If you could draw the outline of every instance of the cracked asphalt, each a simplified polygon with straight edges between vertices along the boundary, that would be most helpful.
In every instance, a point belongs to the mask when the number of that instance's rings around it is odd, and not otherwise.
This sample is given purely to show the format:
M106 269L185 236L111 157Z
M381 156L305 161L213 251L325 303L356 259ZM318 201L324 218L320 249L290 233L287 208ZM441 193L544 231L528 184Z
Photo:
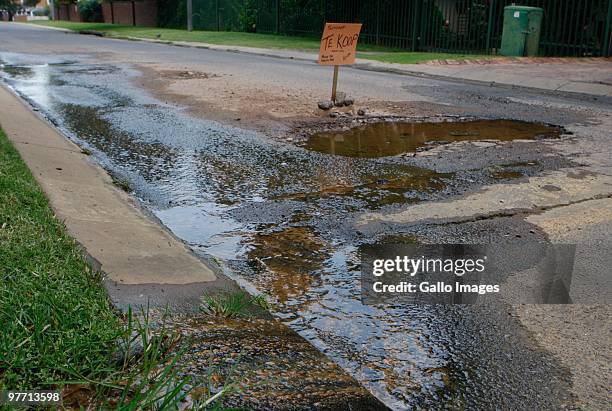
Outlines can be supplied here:
M345 68L341 72L341 84L372 117L391 115L409 119L509 119L559 125L566 131L561 138L494 142L472 141L440 145L417 153L377 159L355 159L310 152L302 147L307 135L298 129L335 130L364 125L369 119L350 116L328 119L315 111L316 101L328 94L329 70L306 62L156 44L94 38L21 26L0 25L0 55L6 82L41 111L70 138L91 151L103 167L129 181L142 205L199 254L216 260L245 287L267 293L273 300L273 312L393 409L434 408L473 409L601 409L608 408L610 379L610 284L612 216L612 102L610 98L423 78ZM385 242L504 244L555 243L578 244L570 295L574 304L565 306L504 303L469 306L370 307L360 303L358 245ZM388 181L410 182L399 202ZM125 304L138 299L139 289L122 294ZM181 290L164 298L194 298ZM145 293L156 293L156 285L147 285Z

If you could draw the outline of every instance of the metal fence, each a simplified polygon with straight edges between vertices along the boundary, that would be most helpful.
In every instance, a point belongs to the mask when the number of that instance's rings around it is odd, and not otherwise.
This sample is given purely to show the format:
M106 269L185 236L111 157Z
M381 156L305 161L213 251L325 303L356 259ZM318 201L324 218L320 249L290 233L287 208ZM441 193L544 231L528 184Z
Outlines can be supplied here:
M439 51L465 53L495 54L501 45L504 6L512 4L541 7L544 11L541 39L540 54L547 56L609 56L612 52L611 36L612 0L193 0L193 22L195 30L215 30L250 31L290 35L319 36L325 22L359 22L363 24L361 41L410 51ZM160 4L160 25L168 27L185 27L185 0L162 0Z

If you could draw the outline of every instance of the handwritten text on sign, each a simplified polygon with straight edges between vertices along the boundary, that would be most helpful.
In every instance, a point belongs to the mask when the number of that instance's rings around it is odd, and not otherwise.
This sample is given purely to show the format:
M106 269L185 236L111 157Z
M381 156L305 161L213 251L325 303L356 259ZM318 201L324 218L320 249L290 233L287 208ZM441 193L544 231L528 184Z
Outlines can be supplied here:
M356 48L362 24L352 23L326 23L321 41L319 57L318 63L324 65L341 65L352 64L355 62Z

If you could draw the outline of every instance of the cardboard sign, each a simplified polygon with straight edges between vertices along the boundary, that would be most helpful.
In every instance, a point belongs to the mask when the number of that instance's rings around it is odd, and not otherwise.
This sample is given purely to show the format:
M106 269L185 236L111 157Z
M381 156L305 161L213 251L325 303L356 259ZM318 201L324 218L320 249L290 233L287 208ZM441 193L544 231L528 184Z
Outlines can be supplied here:
M322 36L318 63L322 65L341 65L352 64L355 62L356 48L362 24L356 23L326 23L324 31Z

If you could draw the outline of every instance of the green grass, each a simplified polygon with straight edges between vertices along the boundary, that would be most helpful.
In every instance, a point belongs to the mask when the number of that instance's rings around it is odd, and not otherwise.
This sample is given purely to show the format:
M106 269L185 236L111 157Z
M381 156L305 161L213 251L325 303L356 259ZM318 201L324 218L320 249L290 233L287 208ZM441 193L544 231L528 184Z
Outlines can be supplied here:
M113 175L111 175L111 177L113 184L122 190L129 193L132 191L131 185L130 185L129 181L121 177Z
M4 134L0 131L0 322L3 326L0 341L0 387L29 389L42 388L66 377L68 369L93 379L102 377L109 366L108 359L116 341L124 331L120 321L111 308L100 280L83 259L78 246L66 233L63 226L54 216L42 191Z
M43 192L4 133L0 129L0 326L0 389L60 389L72 386L84 390L98 409L176 409L178 403L191 391L184 386L192 379L180 376L179 360L186 346L179 343L178 335L165 328L163 319L152 324L146 311L139 316L132 316L130 311L124 320L112 309L100 278L83 259L80 248L66 232L62 223L56 219ZM127 354L136 346L141 347L137 356ZM71 400L68 394L63 402Z
M245 292L241 291L224 295L218 295L212 296L206 295L202 297L202 302L201 309L206 315L223 318L231 318L245 316L252 312L257 307L264 310L268 310L270 306L264 295L251 296Z
M358 53L358 58L362 58L389 63L404 64L416 64L428 61L445 59L452 60L463 60L486 59L492 59L496 57L488 55L464 54L438 53L416 52L383 52L385 53L368 54Z
M279 49L286 49L312 51L319 49L320 42L318 38L289 36L236 32L197 31L189 32L185 30L126 26L101 23L81 23L62 21L33 21L32 24L64 28L76 31L85 30L93 30L103 32L106 36L120 38L130 37L148 39L156 39L158 34L160 40L170 41L197 42L221 45ZM491 58L491 56L439 53L407 52L392 48L360 43L358 46L359 58L375 60L385 62L405 64L411 64L438 59L458 59Z
M81 23L61 21L33 21L32 24L64 28L76 31L85 30L93 30L103 32L108 36L115 37L133 37L149 39L156 39L158 34L161 34L160 40L173 41L198 42L213 44L251 47L284 49L307 50L318 50L320 44L319 39L312 37L285 36L277 35L238 32L214 31L195 31L189 32L185 30L148 27L140 27L116 25L103 23ZM364 44L359 44L359 51L389 51L389 48Z

